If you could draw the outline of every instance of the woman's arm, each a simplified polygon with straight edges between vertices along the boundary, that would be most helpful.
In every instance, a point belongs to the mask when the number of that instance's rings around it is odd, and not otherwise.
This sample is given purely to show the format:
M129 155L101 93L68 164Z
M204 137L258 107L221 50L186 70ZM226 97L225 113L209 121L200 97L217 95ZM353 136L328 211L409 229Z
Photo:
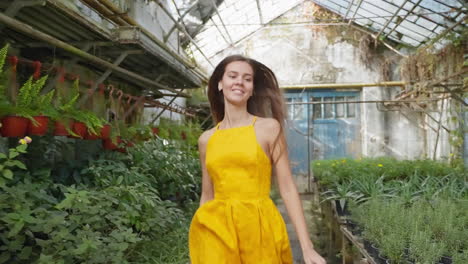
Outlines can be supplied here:
M198 142L199 154L201 166L202 174L202 188L200 200L200 206L201 206L206 202L213 199L214 198L213 185L211 179L208 174L206 167L205 161L206 153L206 149L208 140L212 134L212 130L208 130L204 132L203 132L201 136L199 137Z
M275 136L269 139L270 145L272 161L274 162L273 166L277 179L280 194L285 204L289 216L292 222L298 237L302 250L306 264L318 263L325 263L325 260L316 252L310 239L303 211L302 203L295 183L291 171L286 146L287 146L284 134L281 134L278 141L273 146L276 137L280 132L280 126L279 122L273 119L270 126L270 131L275 133L269 133Z

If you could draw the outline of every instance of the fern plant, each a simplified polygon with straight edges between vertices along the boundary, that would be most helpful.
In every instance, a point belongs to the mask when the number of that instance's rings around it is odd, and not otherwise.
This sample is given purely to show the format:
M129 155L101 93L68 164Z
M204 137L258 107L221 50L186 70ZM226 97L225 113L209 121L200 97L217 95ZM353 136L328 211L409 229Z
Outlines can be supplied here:
M5 83L6 81L5 74L3 71L3 67L5 62L8 49L9 45L7 43L0 51L0 116L1 116L8 111L9 111L10 105L8 101L6 99L6 93L5 89L6 87Z
M57 101L59 105L57 106L58 114L56 120L65 121L73 119L80 122L85 123L91 133L98 134L98 129L102 128L105 121L101 118L97 117L94 113L90 111L77 109L75 105L79 98L79 80L77 80L73 83L72 92L68 101L64 98L59 96ZM68 132L73 134L70 130Z
M5 84L0 82L0 93L5 96L1 96L2 100L0 103L0 107L1 115L13 115L25 117L35 122L32 117L39 115L55 115L56 111L51 103L55 92L53 90L43 95L41 93L44 86L47 80L48 76L45 76L36 81L31 77L23 84L19 91L17 99L15 103L12 103L6 100L5 91ZM0 51L0 74L3 74L3 69L9 45L5 45Z

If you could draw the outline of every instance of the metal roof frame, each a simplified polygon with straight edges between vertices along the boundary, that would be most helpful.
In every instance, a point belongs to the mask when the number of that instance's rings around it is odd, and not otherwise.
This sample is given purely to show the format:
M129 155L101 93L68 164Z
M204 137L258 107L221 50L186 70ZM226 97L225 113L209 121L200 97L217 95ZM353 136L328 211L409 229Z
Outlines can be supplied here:
M462 0L334 0L303 0L311 2L342 17L341 19L333 21L321 21L315 20L307 24L337 22L336 25L341 25L344 21L350 26L354 24L370 34L379 41L390 40L394 44L390 46L385 42L387 46L397 51L395 42L415 49L434 45L433 40L441 41L441 34L447 35L447 30L456 34L461 34L465 27L463 23L468 12L468 4ZM196 35L192 35L205 54L211 57L228 47L236 44L242 39L259 29L256 25L261 26L275 26L273 19L265 17L265 13L271 13L271 8L277 8L272 4L276 0L250 0L249 5L237 4L232 4L239 1L224 0L214 2L210 20L204 24L202 29L198 31ZM257 18L242 21L247 13L252 13L255 8ZM205 2L214 0L196 0L199 8L208 8ZM244 32L243 37L236 33L240 30L236 27L243 27ZM236 22L232 24L230 16L236 15ZM223 32L220 28L221 26L228 35L229 40L226 39ZM276 18L291 9L285 8ZM222 37L228 46L223 45ZM216 30L209 29L216 26ZM258 24L254 23L258 18ZM211 40L205 40L208 36ZM183 0L172 0L181 2Z

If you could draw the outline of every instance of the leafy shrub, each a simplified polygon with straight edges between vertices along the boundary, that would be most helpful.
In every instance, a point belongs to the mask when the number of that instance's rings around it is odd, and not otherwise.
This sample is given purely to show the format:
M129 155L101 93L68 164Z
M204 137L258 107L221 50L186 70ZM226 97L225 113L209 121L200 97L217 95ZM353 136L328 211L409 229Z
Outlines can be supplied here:
M35 171L20 171L23 167L12 169L13 178L0 188L0 263L186 263L188 259L187 239L188 225L194 210L194 203L190 201L197 199L198 185L194 185L200 172L195 154L179 145L175 145L161 139L156 139L141 146L137 146L128 154L108 153L91 162L89 168L67 181L56 182L50 173L50 168L40 177L36 177ZM184 204L184 208L165 198L173 198L174 194L169 191L186 191L179 197ZM168 159L172 164L164 163L163 158ZM47 144L38 141L42 146Z

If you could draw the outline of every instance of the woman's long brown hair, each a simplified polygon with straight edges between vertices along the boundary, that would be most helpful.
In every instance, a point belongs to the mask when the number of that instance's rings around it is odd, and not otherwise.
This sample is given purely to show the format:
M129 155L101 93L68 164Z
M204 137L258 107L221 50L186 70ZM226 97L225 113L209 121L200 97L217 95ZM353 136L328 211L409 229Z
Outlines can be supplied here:
M241 55L231 55L222 60L215 68L209 80L208 87L208 97L211 108L212 117L215 124L223 120L225 112L224 99L222 92L218 90L218 84L223 77L227 65L232 62L241 61L248 63L253 68L254 74L254 86L253 95L248 99L247 106L247 111L254 115L262 117L270 117L276 119L280 125L280 132L274 142L274 146L280 147L280 153L285 150L287 151L286 144L284 137L280 137L284 134L285 106L282 92L280 89L275 75L272 70L263 64L253 59L245 57ZM277 144L279 139L283 139L281 144ZM277 163L276 160L272 162Z

